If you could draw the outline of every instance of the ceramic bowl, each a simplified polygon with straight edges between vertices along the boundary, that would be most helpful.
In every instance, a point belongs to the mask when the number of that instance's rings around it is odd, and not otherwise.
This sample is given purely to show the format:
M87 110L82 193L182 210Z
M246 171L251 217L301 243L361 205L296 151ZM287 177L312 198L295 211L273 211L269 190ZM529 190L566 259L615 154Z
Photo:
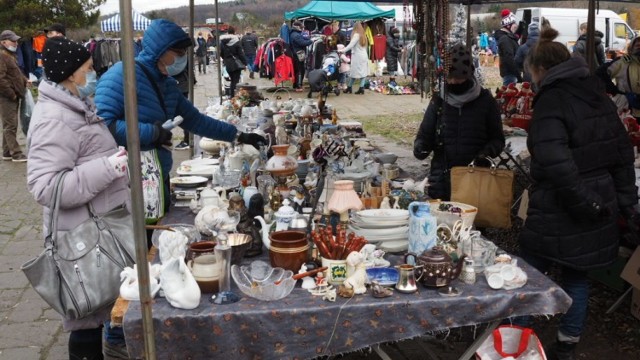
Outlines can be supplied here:
M247 266L232 265L231 270L231 274L236 284L245 295L255 298L259 300L268 301L279 300L289 295L295 286L296 282L293 278L293 272L278 267L274 268L262 261L258 260ZM276 284L277 280L281 282Z
M373 157L379 162L383 164L394 164L396 161L398 157L396 154L390 153L380 153L376 154L373 154Z
M379 284L385 286L392 286L396 284L399 278L398 271L394 268L370 268L365 270L366 272L370 283L371 282L375 281Z

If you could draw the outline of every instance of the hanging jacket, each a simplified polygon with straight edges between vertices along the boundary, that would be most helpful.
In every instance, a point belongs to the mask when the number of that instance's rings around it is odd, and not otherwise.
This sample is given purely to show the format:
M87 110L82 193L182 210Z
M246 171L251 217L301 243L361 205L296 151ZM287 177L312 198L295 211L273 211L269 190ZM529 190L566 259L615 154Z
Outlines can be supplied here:
M589 270L608 265L618 257L618 229L616 221L619 208L628 207L638 203L637 189L635 185L634 158L631 144L614 104L605 93L601 83L590 75L583 57L576 56L548 70L534 99L534 110L527 141L527 146L531 155L530 173L533 179L526 222L519 238L520 248L525 252L548 259L578 270Z
M172 119L179 115L185 119L179 126L191 132L206 137L224 141L232 142L237 132L235 126L212 118L203 114L184 97L174 79L161 73L157 66L158 60L172 45L189 37L178 25L163 19L158 19L153 21L144 34L142 51L136 59L136 83L137 87L140 145L142 150L150 150L154 148L154 140L157 136L154 123ZM118 145L126 146L126 131L123 66L121 61L108 70L99 80L96 91L95 100L99 115L107 125L115 127L115 138ZM168 178L172 165L172 152L162 147L157 147L162 168L163 178ZM163 94L164 110L152 84L153 80ZM152 78L148 78L139 66L144 66L149 72ZM167 188L164 194L168 197L170 193Z
M293 60L288 56L284 54L275 59L275 69L274 82L276 86L281 83L285 81L294 81L295 76L294 75Z

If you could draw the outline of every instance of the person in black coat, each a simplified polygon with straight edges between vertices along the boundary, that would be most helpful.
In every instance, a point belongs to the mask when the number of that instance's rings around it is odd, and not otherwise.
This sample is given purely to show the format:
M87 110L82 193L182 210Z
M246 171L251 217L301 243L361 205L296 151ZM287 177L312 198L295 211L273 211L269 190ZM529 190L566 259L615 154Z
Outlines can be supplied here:
M583 57L572 56L563 44L553 41L559 33L553 28L543 27L537 44L529 52L527 60L532 79L539 89L533 101L534 107L527 144L531 157L530 173L533 180L526 219L519 241L524 260L544 273L553 262L560 265L562 286L573 301L567 313L561 318L557 335L557 341L551 350L558 359L574 359L574 351L585 326L589 288L587 271L607 266L617 258L619 241L616 220L621 211L626 217L634 213L633 206L639 203L635 184L634 157L632 146L613 102L606 96L603 84L591 75Z
M392 28L387 36L387 42L386 47L385 60L387 64L387 71L390 76L390 82L395 81L395 77L398 71L398 62L400 53L402 49L401 45L399 43L400 30L396 27Z
M231 26L229 26L227 34L220 36L220 55L230 78L230 94L227 94L232 98L235 94L235 88L240 80L241 72L247 67L247 62L241 44L240 38L235 33L235 29Z
M434 199L450 200L450 183L449 170L454 166L466 166L476 158L495 157L504 149L505 143L498 106L490 91L481 87L474 78L474 71L471 55L464 45L458 44L449 51L452 61L445 86L441 93L446 93L445 99L438 95L434 96L427 109L414 142L414 156L421 161L433 152L429 177L429 196Z
M289 39L292 53L295 80L293 86L296 92L303 92L303 83L305 71L306 47L312 44L311 40L306 38L302 35L303 25L301 21L295 21L292 25ZM299 54L305 54L303 55L297 55Z
M606 60L604 46L602 42L604 35L601 31L595 30L594 36L595 54L594 53L595 67L597 68L605 64ZM573 49L573 53L581 54L586 60L587 36L587 23L582 23L580 26L580 35L575 44Z
M518 43L518 36L515 34L519 27L515 15L509 12L507 16L503 16L501 22L501 28L495 31L494 35L497 42L498 48L500 76L502 77L504 86L521 81L521 76L515 61L515 56L519 46Z

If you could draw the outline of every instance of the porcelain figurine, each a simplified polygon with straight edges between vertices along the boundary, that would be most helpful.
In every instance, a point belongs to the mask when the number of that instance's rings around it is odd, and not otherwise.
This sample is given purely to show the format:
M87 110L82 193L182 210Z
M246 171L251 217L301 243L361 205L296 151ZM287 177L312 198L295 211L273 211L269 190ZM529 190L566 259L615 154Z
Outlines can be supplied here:
M175 258L184 259L186 254L188 238L182 231L171 231L165 230L160 235L158 240L159 246L159 257L162 264L164 264Z
M391 209L391 207L390 200L388 196L385 196L382 201L379 207L381 209Z
M353 290L354 294L362 294L366 293L366 288L365 284L367 279L365 264L365 259L364 255L359 252L353 251L347 257L346 262L348 266L355 268L355 272L348 277L344 282L343 285L349 289Z
M374 280L372 283L372 296L376 298L383 298L388 297L393 295L393 290L389 288L382 286L376 282Z
M195 279L187 267L183 258L173 258L167 263L163 265L160 274L160 284L167 300L173 307L183 309L194 309L199 306L201 294L201 291Z
M121 272L120 277L122 283L120 287L120 296L124 299L130 301L140 301L140 297L138 280L137 269L137 265L134 264L133 268L129 267L125 267L123 271ZM161 268L161 264L155 264L153 265L149 264L150 292L151 298L154 298L160 289L159 277Z
M241 233L249 234L252 238L252 242L250 248L245 253L245 257L252 257L260 255L262 252L262 237L260 233L260 223L253 219L257 216L264 216L264 197L259 193L252 195L249 201L249 206L246 213L246 219L244 223L238 225L238 228Z
M315 282L313 278L309 276L304 276L306 277L302 278L302 282L301 287L304 289L308 290L310 289L314 289L316 286ZM307 272L307 267L304 263L298 272L300 274Z

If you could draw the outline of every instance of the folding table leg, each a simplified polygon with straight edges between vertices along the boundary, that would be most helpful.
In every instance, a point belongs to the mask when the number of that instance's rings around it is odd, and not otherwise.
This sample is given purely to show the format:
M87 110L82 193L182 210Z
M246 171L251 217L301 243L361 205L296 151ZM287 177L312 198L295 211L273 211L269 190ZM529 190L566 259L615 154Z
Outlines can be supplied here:
M381 348L380 344L376 344L378 345L373 346L373 349L379 357L383 360L392 360L385 351Z
M480 336L475 339L475 340L459 358L459 360L467 360L471 358L475 353L484 341L492 335L493 329L494 331L503 320L496 320L489 323L488 327L484 331Z

